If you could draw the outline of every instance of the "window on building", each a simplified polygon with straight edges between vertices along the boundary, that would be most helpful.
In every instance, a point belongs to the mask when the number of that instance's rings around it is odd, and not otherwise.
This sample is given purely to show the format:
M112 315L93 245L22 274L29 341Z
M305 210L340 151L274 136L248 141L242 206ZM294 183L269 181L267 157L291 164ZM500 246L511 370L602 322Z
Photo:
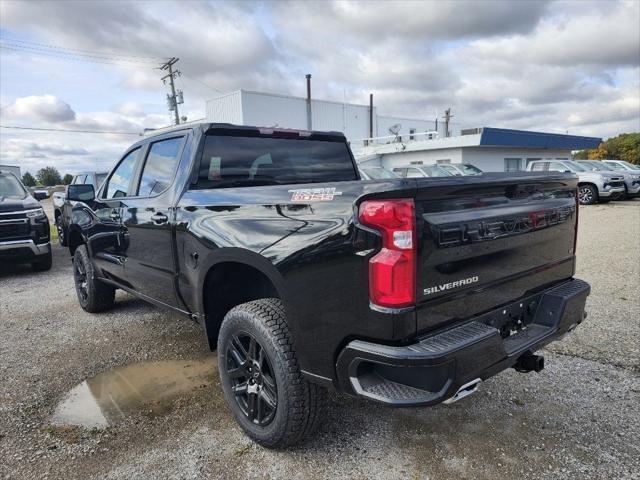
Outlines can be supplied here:
M450 164L451 162L451 160L449 159L438 159L437 161L436 159L436 164Z
M409 138L410 140L414 140L415 136L416 130L415 128L411 128L409 131L410 135Z
M521 169L521 158L505 158L504 161L504 171L507 172L520 171Z
M410 164L413 165L422 165L423 163L423 161L419 160L421 161L411 161Z

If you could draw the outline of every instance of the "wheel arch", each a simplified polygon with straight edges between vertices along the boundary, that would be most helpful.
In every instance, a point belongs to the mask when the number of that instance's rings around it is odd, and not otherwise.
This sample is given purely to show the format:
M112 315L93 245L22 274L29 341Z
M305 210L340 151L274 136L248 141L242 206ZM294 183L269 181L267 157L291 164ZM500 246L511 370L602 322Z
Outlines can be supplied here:
M81 245L86 244L86 240L84 236L79 227L72 225L68 227L67 239L69 251L72 257L73 256L77 247Z
M271 262L261 255L236 248L217 253L215 260L208 263L200 282L198 308L202 314L202 320L210 349L215 350L220 327L225 316L235 306L254 300L265 298L279 298L286 307L286 301L282 276L275 266Z

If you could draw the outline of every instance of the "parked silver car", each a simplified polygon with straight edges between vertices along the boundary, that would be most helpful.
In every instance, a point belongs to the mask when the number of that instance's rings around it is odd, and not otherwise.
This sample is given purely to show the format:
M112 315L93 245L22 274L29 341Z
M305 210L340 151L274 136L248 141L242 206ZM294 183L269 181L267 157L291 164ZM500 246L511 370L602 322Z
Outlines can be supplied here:
M527 171L542 171L565 172L575 173L579 177L578 193L578 197L581 204L587 205L617 199L625 194L624 176L617 172L591 171L581 165L575 161L565 160L537 160L530 162L527 166Z
M363 180L380 180L394 178L398 178L397 174L391 171L379 166L360 166L359 169L360 175Z
M634 198L640 195L640 170L616 170L612 164L596 160L578 160L577 163L590 170L595 171L600 171L613 172L617 174L622 174L624 178L626 198Z
M469 163L454 163L450 164L438 164L439 167L447 171L453 175L460 176L475 175L479 175L483 173L483 171L477 167Z
M443 177L454 176L450 173L438 165L406 165L408 166L394 167L393 172L397 173L400 177L407 178L437 177Z

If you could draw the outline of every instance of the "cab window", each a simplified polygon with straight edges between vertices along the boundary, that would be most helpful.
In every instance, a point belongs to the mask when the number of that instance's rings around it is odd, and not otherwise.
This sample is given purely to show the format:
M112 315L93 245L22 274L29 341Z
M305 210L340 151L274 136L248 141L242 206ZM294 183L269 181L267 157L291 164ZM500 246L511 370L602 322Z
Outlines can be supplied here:
M127 154L121 161L111 175L106 186L105 190L104 198L108 199L124 197L128 196L128 193L131 182L135 172L135 169L140 148L138 147Z
M167 189L170 184L178 162L179 153L184 137L178 137L157 141L152 143L149 149L137 193L137 195L144 197L158 195Z

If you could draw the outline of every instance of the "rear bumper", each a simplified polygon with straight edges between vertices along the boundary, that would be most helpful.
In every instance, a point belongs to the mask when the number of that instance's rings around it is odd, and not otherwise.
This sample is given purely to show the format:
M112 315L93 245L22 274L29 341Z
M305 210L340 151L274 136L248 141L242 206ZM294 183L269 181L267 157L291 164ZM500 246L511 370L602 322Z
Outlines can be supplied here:
M338 380L341 390L391 405L404 406L433 405L451 398L462 387L478 379L484 380L515 364L521 356L533 352L552 341L557 340L580 323L585 318L584 309L586 298L590 292L590 286L584 281L574 279L553 288L469 320L464 324L425 338L415 344L397 347L377 344L358 340L350 342L339 355L337 363ZM497 325L504 324L505 315L514 320L521 319L526 328L504 338Z

